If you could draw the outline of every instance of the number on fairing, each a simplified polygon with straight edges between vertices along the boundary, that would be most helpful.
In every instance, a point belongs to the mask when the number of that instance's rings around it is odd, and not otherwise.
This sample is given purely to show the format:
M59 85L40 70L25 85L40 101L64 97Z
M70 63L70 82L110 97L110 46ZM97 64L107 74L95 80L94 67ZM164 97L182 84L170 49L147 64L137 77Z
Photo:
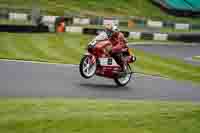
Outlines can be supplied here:
M94 46L96 43L96 41L93 41L89 43L89 45Z
M112 60L112 58L108 58L107 63L108 65L112 65L113 58Z
M104 66L105 65L117 65L116 61L112 58L100 58L99 57L100 65Z

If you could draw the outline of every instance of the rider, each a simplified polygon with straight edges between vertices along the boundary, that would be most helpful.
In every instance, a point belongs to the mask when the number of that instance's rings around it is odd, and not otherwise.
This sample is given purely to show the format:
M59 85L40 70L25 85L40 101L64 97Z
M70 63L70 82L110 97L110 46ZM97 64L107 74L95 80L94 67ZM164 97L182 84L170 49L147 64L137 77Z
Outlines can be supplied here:
M125 63L123 59L122 51L126 48L127 48L127 42L123 34L124 33L121 33L116 25L112 24L108 24L104 27L106 27L105 31L109 39L112 44L112 48L107 49L110 54L116 61L121 67L122 69L123 72L125 68Z

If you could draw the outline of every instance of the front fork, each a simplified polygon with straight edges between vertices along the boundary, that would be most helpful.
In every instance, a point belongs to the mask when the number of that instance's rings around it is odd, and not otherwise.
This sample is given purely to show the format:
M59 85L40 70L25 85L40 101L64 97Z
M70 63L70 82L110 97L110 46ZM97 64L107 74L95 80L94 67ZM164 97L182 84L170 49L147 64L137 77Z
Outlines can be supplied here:
M86 56L88 56L90 60L89 61L90 66L91 65L96 63L96 57L93 55L89 53L85 53Z

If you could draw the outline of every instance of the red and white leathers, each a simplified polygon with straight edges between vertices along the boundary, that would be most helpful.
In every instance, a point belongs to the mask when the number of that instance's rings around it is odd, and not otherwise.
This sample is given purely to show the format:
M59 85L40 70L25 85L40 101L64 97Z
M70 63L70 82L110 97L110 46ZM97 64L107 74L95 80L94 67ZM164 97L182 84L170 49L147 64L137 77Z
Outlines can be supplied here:
M124 33L118 32L114 32L110 37L109 39L112 44L112 48L110 54L111 52L111 55L121 67L123 71L124 68L125 62L123 59L123 55L122 54L123 50L127 48L127 42L123 34Z
M127 43L123 34L124 33L118 32L114 32L113 34L109 39L112 44L112 52L110 53L119 53L123 51L123 49L127 48L127 44L125 43Z

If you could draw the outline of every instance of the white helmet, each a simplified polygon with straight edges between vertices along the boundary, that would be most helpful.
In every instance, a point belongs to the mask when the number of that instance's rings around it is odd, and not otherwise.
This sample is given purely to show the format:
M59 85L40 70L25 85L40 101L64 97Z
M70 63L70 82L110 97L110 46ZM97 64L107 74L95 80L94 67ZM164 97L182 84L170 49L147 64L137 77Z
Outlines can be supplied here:
M111 30L113 32L118 32L119 30L117 25L113 23L110 23L105 25L106 29Z
M114 33L119 31L117 25L115 25L111 23L109 24L107 24L105 25L106 29L105 31L108 37L110 38Z
M119 31L118 27L119 26L115 25L113 26L112 27L112 31L117 32Z

